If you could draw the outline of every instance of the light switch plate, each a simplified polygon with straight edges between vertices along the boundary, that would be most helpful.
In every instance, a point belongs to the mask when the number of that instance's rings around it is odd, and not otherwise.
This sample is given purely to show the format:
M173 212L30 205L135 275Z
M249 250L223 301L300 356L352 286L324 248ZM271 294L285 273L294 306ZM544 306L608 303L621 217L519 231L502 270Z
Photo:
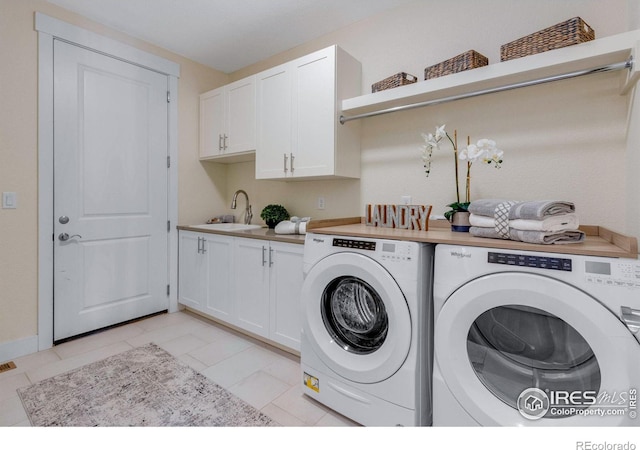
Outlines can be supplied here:
M17 207L17 196L15 192L3 192L2 195L2 205L3 209L16 209Z

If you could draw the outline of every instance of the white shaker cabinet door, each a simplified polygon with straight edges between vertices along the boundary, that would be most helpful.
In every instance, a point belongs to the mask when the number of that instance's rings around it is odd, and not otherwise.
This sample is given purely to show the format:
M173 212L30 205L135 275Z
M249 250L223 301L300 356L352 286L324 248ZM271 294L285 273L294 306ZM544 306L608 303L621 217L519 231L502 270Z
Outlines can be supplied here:
M204 312L216 318L232 323L235 311L233 297L233 290L231 281L234 253L233 245L234 239L229 236L223 236L211 234L203 234L205 241L205 247L207 262L207 278L208 290Z
M336 70L335 47L330 47L294 61L293 74L293 114L295 126L294 132L291 168L292 176L301 177L325 176L334 174L335 156L335 129L337 125L336 108Z
M303 246L298 244L292 244L276 242L270 242L270 260L272 264L270 272L270 294L271 300L270 323L270 339L278 343L298 351L300 350L300 335L302 326L301 295L303 280Z
M234 265L233 282L235 293L235 325L263 337L268 337L269 327L269 275L269 241L250 239L236 239L234 247Z
M227 129L223 138L224 154L231 154L255 150L256 146L256 100L255 75L232 83L226 87L227 97L227 107L226 111L227 121Z
M285 64L261 73L257 75L257 113L258 129L256 153L256 179L285 178L291 176L290 163L292 152L292 85L291 80L292 64Z
M207 296L207 287L208 261L206 255L205 243L201 234L192 232L179 231L179 286L178 290L179 302L184 305L203 312Z
M226 128L225 121L225 88L220 88L200 95L200 158L205 158L222 155L223 151L223 140Z

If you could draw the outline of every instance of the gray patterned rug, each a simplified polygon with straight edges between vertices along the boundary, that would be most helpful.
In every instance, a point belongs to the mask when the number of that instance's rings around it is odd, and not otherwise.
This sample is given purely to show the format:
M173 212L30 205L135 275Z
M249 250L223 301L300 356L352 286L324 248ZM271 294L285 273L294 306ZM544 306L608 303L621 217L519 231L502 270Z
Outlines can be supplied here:
M175 358L154 344L148 344L42 381L18 391L33 426L254 426L273 426L278 425L265 415Z

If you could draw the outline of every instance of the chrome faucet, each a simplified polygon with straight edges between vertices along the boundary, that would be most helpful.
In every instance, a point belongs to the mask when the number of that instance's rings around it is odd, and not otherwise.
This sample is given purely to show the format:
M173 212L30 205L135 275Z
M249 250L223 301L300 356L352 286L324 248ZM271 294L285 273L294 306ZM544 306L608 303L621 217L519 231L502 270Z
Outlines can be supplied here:
M244 223L246 224L250 224L253 215L252 213L251 206L249 202L248 194L243 190L237 190L234 194L231 205L231 209L236 209L236 203L238 194L244 194L246 201L245 218Z

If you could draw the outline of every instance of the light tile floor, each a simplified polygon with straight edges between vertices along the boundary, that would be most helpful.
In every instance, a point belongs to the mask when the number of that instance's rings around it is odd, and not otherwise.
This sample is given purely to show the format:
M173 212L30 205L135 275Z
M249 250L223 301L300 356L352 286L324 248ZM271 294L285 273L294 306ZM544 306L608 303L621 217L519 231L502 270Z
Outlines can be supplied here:
M160 315L104 331L56 346L50 349L15 359L16 368L0 374L0 426L30 426L29 422L16 389L147 343L153 342L215 382L257 408L283 426L358 426L351 421L303 395L301 390L299 358L295 356L189 312Z

